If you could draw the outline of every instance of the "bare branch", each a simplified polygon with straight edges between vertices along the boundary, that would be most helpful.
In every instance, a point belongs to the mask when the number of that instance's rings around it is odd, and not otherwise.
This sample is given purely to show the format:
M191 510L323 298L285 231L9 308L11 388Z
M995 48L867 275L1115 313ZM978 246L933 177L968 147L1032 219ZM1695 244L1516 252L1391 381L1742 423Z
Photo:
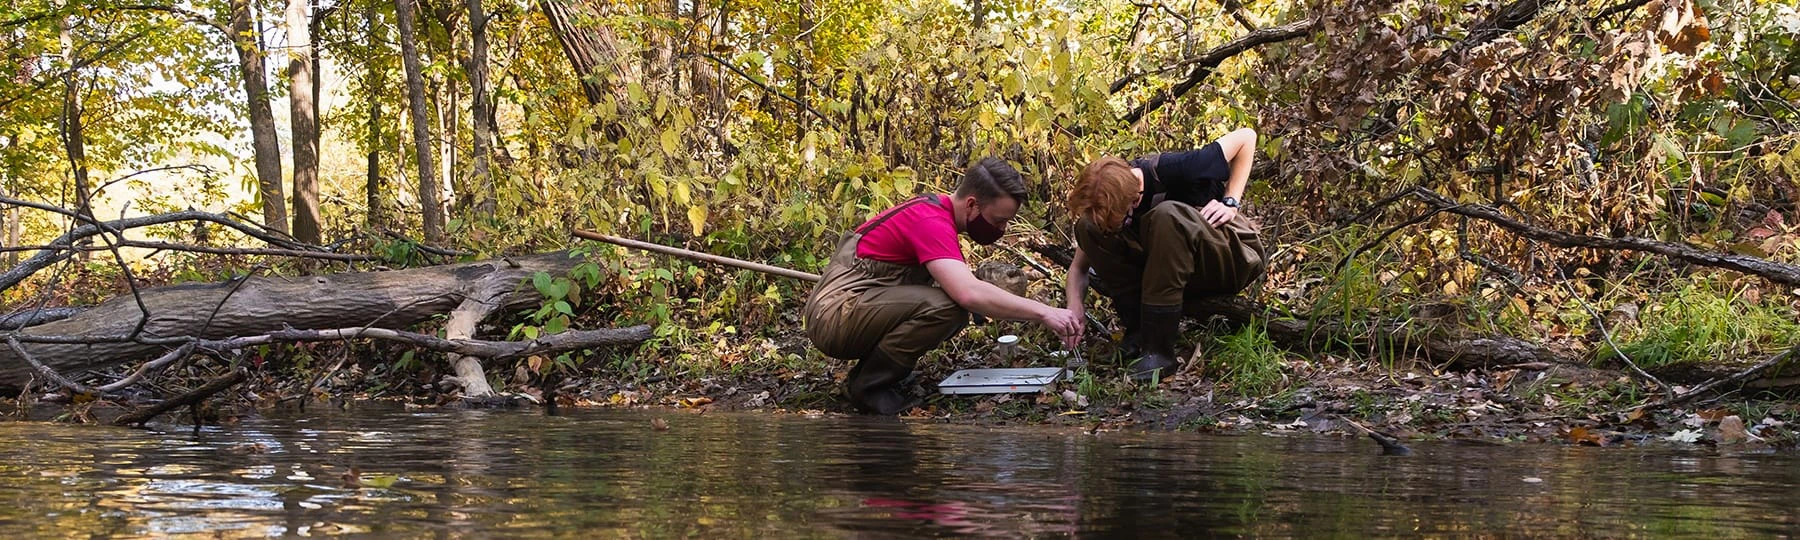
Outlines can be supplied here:
M188 211L100 222L59 207L0 196L0 204L10 204L39 209L75 217L87 223L73 228L67 233L51 242L37 254L4 273L0 273L0 290L11 288L31 275L44 268L68 258L75 252L74 243L78 240L106 232L116 233L128 229L186 221L205 221L220 224L285 249L300 251L323 252L319 247L282 238L243 224L221 215L197 211Z
M43 308L20 310L0 317L0 330L16 330L31 326L68 318L82 312L86 308L68 307L59 307L57 308Z
M122 379L98 388L101 392L114 392L128 387L136 383L147 375L160 370L167 365L184 358L191 354L198 347L198 342L190 342L174 349L162 356L145 363L130 375Z
M80 393L89 394L98 394L94 390L64 377L51 368L43 364L30 355L20 343L19 340L9 337L6 344L22 359L30 365L40 375L64 388Z
M1589 19L1591 23L1598 23L1616 14L1631 11L1637 8L1648 4L1650 0L1629 0L1604 9L1599 13Z
M1800 267L1750 256L1709 251L1686 245L1635 237L1610 238L1576 235L1532 226L1503 215L1493 207L1475 204L1457 204L1425 188L1413 187L1407 191L1425 203L1443 211L1486 221L1521 236L1565 248L1576 247L1647 252L1698 265L1726 269L1759 276L1788 286L1800 286Z
M1197 56L1181 60L1171 65L1168 69L1185 66L1190 67L1185 78L1166 91L1160 92L1127 114L1122 118L1126 124L1132 124L1176 98L1180 97L1207 77L1224 61L1251 49L1262 45L1287 41L1309 35L1319 27L1318 21L1309 19L1255 31ZM1108 90L1112 93L1116 93L1145 73L1137 73L1117 79Z
M95 55L84 55L79 61L50 77L43 78L34 83L26 90L13 95L0 98L0 110L4 110L12 104L35 95L38 91L53 83L61 82L66 74L83 69L124 49L138 39L143 37L147 34L141 32L109 44Z
M208 382L200 387L176 397L123 415L114 420L114 425L126 425L141 424L167 411L200 402L210 396L246 380L248 376L245 370L240 368L233 368L231 373Z
M1773 356L1757 364L1725 378L1710 381L1678 395L1663 405L1676 405L1690 400L1711 391L1719 386L1746 382L1771 368L1800 356L1800 344L1784 352Z
M831 118L818 111L805 102L785 94L743 71L735 65L710 53L703 52L699 54L730 70L746 80L758 86L764 90L796 105L816 117L826 122L832 122Z
M1675 397L1676 393L1672 386L1644 370L1617 344L1610 329L1607 327L1605 319L1569 281L1568 277L1561 266L1557 266L1557 271L1562 283L1583 308L1587 312L1599 329L1605 342L1634 373L1658 386L1671 399Z
M165 13L214 29L228 38L232 32L224 22L187 9L175 6L143 4L145 5L133 5L111 6L108 10L127 11L148 11Z
M117 243L121 247L131 247L172 251L226 255L246 255L275 256L329 260L351 262L359 262L379 260L379 258L360 254L280 249L245 248L224 248L153 241L140 241L129 240Z

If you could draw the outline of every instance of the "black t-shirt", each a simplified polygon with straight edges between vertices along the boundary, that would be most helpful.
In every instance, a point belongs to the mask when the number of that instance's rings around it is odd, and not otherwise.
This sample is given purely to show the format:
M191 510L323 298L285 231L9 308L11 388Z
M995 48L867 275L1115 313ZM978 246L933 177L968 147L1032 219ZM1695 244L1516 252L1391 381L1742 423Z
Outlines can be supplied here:
M1230 175L1230 164L1224 158L1221 146L1216 141L1196 150L1156 154L1133 160L1132 165L1144 171L1144 191L1142 200L1132 212L1133 221L1158 204L1166 200L1180 201L1200 209L1211 201L1223 198Z

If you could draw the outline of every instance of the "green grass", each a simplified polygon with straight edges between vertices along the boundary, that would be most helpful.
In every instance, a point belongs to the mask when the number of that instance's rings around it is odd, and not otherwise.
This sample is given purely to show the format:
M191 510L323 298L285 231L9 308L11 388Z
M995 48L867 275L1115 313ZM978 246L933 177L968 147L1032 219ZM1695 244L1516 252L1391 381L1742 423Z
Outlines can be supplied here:
M1265 396L1282 388L1287 380L1282 366L1287 354L1275 345L1267 333L1265 325L1259 322L1247 325L1234 332L1217 337L1208 364L1209 375L1216 376L1220 382L1230 386L1245 396Z
M1768 349L1790 346L1800 335L1800 323L1795 323L1795 314L1783 306L1751 303L1744 297L1744 288L1724 289L1708 280L1701 279L1691 281L1672 291L1655 296L1643 309L1637 329L1629 329L1614 337L1620 347L1602 346L1599 360L1615 360L1621 351L1641 367L1650 368L1685 363L1695 363L1758 356Z

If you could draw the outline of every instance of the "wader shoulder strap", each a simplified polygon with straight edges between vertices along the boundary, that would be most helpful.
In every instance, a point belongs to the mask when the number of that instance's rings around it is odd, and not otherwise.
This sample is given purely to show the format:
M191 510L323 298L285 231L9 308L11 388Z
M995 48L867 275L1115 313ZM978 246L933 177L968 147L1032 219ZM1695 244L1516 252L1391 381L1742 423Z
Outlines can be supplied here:
M1144 182L1143 197L1138 206L1131 211L1134 216L1141 215L1167 199L1167 190L1156 170L1159 164L1162 153L1154 153L1132 161L1143 172Z

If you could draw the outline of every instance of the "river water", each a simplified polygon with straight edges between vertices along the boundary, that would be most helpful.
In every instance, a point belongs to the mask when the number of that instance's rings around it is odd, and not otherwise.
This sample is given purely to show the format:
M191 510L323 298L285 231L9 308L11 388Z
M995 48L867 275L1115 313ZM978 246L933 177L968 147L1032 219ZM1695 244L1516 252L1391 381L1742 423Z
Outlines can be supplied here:
M186 425L147 430L0 421L0 537L345 536L414 537L904 537L953 535L1194 537L1227 535L1788 536L1800 535L1800 455L1666 447L1630 449L1420 442L1411 456L1382 456L1372 440L1301 435L1230 436L1181 433L1087 433L1057 428L1000 428L861 417L586 410L551 417L532 410L409 411L383 404L356 404L347 409L256 417L195 434Z

